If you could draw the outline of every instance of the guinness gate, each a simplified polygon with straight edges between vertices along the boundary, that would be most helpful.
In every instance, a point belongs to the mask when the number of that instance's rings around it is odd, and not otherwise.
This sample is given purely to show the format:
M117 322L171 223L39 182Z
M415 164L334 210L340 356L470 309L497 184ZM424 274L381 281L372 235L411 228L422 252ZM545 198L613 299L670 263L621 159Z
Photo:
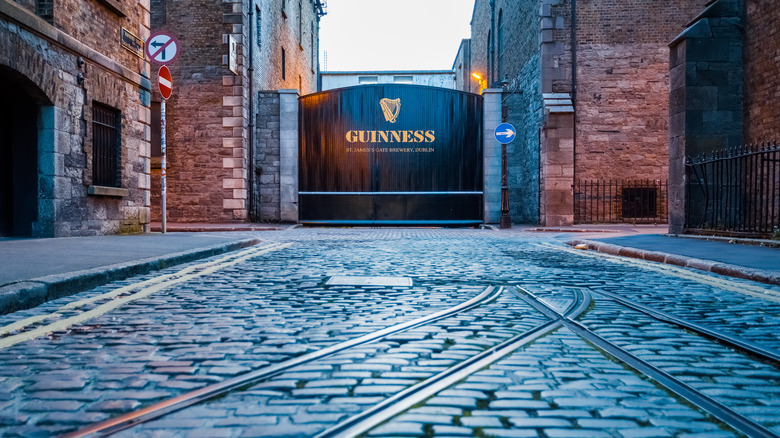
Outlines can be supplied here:
M351 87L302 96L299 103L299 222L311 224L404 225L475 225L483 222L482 96L442 88L389 84Z

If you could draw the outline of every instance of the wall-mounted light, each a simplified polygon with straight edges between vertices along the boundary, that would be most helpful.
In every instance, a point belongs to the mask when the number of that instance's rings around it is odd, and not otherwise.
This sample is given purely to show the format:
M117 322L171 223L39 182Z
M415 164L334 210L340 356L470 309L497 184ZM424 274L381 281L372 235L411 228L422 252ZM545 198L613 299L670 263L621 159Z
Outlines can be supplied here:
M473 78L478 81L480 89L479 90L480 94L483 89L487 88L486 81L481 74L475 72L471 74Z

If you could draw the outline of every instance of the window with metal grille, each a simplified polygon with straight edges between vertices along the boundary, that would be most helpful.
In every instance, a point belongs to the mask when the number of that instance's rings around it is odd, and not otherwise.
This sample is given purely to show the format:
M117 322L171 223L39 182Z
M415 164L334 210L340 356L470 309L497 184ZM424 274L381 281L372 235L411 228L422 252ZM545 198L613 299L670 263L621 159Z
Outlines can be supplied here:
M121 187L121 181L120 114L118 110L93 101L92 123L93 137L93 179L92 184L97 186L114 187Z
M657 194L657 189L654 187L624 187L622 190L622 214L623 218L653 218L656 216Z
M38 0L36 6L36 14L51 24L53 24L54 0Z

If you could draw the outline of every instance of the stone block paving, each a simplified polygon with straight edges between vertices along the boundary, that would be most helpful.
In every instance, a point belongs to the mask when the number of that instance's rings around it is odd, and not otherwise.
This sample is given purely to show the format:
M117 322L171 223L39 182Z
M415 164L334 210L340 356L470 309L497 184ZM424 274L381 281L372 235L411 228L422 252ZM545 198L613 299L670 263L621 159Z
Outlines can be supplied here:
M0 436L51 436L153 404L158 401L219 381L466 301L490 285L518 285L540 294L565 299L571 288L604 289L655 305L659 296L666 311L744 336L775 349L780 343L780 305L685 279L558 251L537 244L550 241L545 237L477 230L396 229L306 229L260 234L269 242L293 242L293 246L173 287L76 326L0 350ZM506 327L496 318L505 318L498 310L481 316L455 318L443 340L439 332L414 331L332 357L329 362L301 367L234 397L246 397L240 409L212 404L187 409L185 423L162 419L160 428L149 428L150 436L170 436L173 429L187 436L209 436L201 426L207 423L224 436L310 435L374 404L394 393L499 341L520 328ZM714 392L751 391L756 378L775 383L776 375L746 362L739 376L711 375L704 378ZM323 282L333 275L411 276L413 287L326 287ZM58 310L65 304L154 276L149 275L118 282L26 311L0 317L0 325ZM438 396L442 416L454 409L484 410L483 400L468 392L481 390L459 385ZM755 418L777 416L774 392L768 390L738 407ZM441 424L439 435L456 436L466 428L479 435L478 427L500 429L494 421L480 419ZM653 426L681 436L708 436L709 430L698 432L665 424ZM601 429L590 422L588 427L570 421L571 427L539 426L533 430L559 430ZM659 337L648 342L662 348L673 333L658 331ZM655 436L647 424L639 423L641 431L628 436ZM498 417L505 431L530 429L512 425ZM552 405L553 410L566 411L580 408ZM579 378L576 374L553 376L564 380ZM433 433L431 426L421 423L425 434ZM154 274L175 273L181 266ZM740 401L742 393L734 392L729 397ZM609 311L598 317L610 321ZM596 311L606 305L598 301Z
M177 436L188 436L195 433L217 436L232 436L224 429L236 425L257 427L257 434L266 436L289 435L310 436L337 424L348 416L362 411L399 392L507 339L525 332L547 320L528 304L506 292L495 301L431 324L389 336L381 341L350 349L342 353L299 367L244 391L236 392L215 402L203 405L203 409L218 411L222 415L210 421L202 421L191 428L186 426L188 420L195 418L190 411L182 411L132 429L120 436L147 436L157 430L171 431L171 424L180 424L175 429ZM452 403L471 403L476 392L464 389L443 392L442 396ZM257 414L275 411L277 406L285 406L285 412L274 415L251 416L250 412ZM246 431L239 436L252 436L253 432ZM246 405L254 406L254 410L247 412Z
M581 437L585 438L642 437L731 437L736 435L720 428L703 414L689 407L621 365L610 360L567 329L559 330L521 349L404 413L375 428L368 433L368 437L446 437L467 436L509 438L522 437Z

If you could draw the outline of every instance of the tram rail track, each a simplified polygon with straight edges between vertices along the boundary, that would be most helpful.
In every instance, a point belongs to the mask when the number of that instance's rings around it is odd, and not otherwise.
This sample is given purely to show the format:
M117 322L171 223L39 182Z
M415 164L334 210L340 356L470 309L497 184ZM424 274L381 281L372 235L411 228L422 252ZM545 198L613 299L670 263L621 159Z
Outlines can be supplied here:
M152 405L143 409L125 414L81 429L61 436L64 438L71 438L91 436L108 436L136 425L156 419L171 413L257 383L280 374L295 367L327 357L357 346L367 344L389 336L418 327L449 317L495 300L504 290L490 285L482 293L471 299L458 305L413 320L398 324L304 355L207 386Z
M654 309L611 293L572 289L573 298L564 310L545 299L519 287L508 288L491 286L472 299L453 307L331 346L284 362L247 373L158 403L143 409L101 422L66 435L63 437L107 436L232 392L241 390L279 375L294 368L323 358L440 320L494 301L507 290L544 316L546 321L493 346L387 398L382 402L333 426L318 434L316 438L351 437L363 434L481 369L548 334L564 327L588 342L603 353L620 361L639 374L650 378L660 386L739 432L752 437L779 437L775 433L756 422L594 332L576 319L585 313L593 303L592 297L601 297L642 313L656 320L673 325L739 350L780 368L780 356L777 352L738 338Z
M548 315L555 314L564 326L605 353L614 357L643 375L651 378L660 385L738 431L750 437L779 437L774 432L696 389L677 378L645 361L594 332L584 325L568 315L562 314L550 307L537 297L524 289L517 288L525 295L531 298L528 302L540 311ZM712 330L703 330L701 326L654 311L646 306L642 306L647 314L658 320L675 324L692 330L706 332L707 337L731 345L737 344L744 349L750 348L748 343ZM613 294L609 294L615 301L632 308L629 304L629 300L620 299ZM780 364L771 359L776 367Z

